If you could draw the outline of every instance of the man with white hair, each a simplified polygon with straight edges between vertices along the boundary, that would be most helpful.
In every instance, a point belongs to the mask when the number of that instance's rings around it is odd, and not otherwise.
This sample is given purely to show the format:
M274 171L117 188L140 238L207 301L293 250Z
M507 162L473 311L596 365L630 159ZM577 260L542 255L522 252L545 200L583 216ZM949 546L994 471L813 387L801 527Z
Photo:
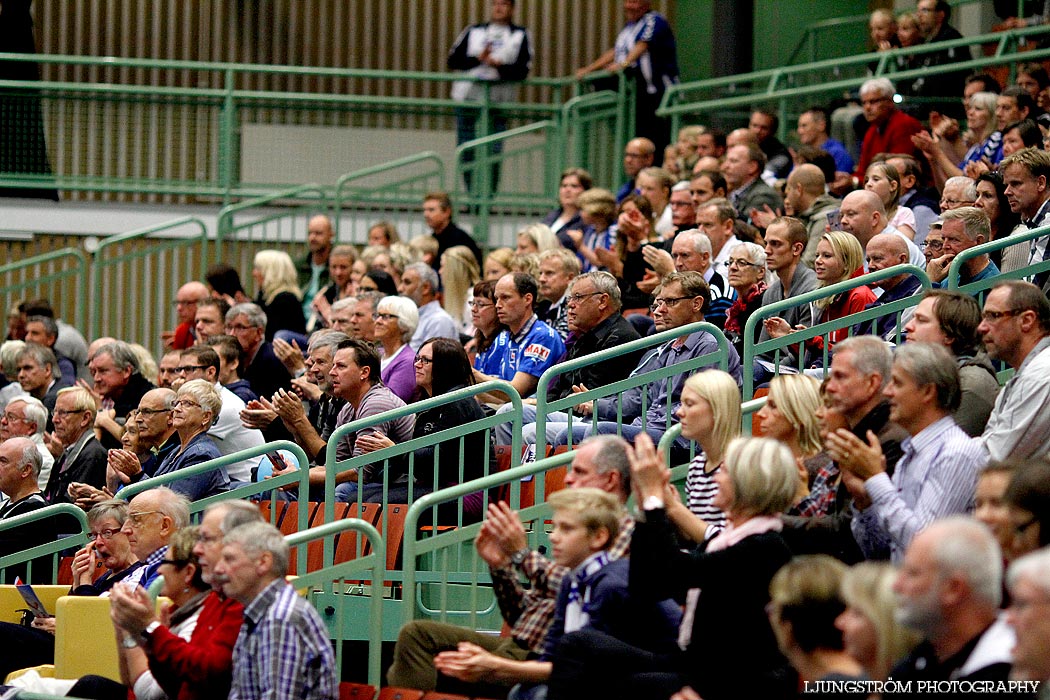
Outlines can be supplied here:
M9 402L0 418L0 441L16 437L24 437L30 439L36 447L41 457L41 463L38 476L38 485L41 491L46 487L54 461L54 457L44 443L44 433L48 417L48 411L40 401L30 396L18 396Z
M0 443L0 491L9 499L0 508L0 522L44 508L48 505L41 492L38 481L41 464L41 458L35 444L28 437L13 437ZM6 556L39 545L54 541L56 532L52 518L28 525L0 532L0 556ZM47 556L33 561L34 583L50 582L52 574L51 557ZM26 565L20 565L4 570L11 582L16 575L26 578Z
M402 274L398 289L399 294L410 299L417 305L419 312L419 320L409 344L414 352L419 350L425 340L435 337L447 338L458 341L459 335L455 321L441 306L437 299L440 283L438 273L430 266L421 262L408 265Z
M973 207L977 198L976 182L967 176L956 176L946 180L942 190L940 205L942 213L963 207Z
M244 605L244 624L233 651L233 673L230 700L245 700L267 697L309 700L335 700L338 696L338 669L327 629L319 614L284 578L288 568L289 549L280 531L266 523L255 522L239 526L224 536L221 560L212 569L213 580L220 579L224 595Z
M949 286L948 274L951 263L957 255L968 249L991 240L991 225L987 214L981 209L970 206L963 206L945 211L942 216L943 255L928 262L926 270L929 277L939 288ZM963 285L998 276L1001 272L986 253L967 260L960 270L959 284Z
M1032 680L1041 682L1045 692L1050 686L1050 656L1047 652L1050 647L1050 605L1050 548L1043 548L1018 559L1011 564L1007 576L1011 602L1007 610L1007 621L1014 630L1016 637L1016 644L1012 650L1013 658L1012 678Z
M862 183L867 169L878 153L898 153L909 154L919 157L921 152L912 142L911 137L923 130L922 124L916 119L900 111L895 105L894 96L896 91L892 82L886 78L873 78L862 84L860 91L861 103L864 116L869 126L862 143L860 158L854 176Z
M988 528L970 517L952 516L935 522L914 538L908 548L893 587L897 598L897 617L906 625L921 633L925 639L889 674L898 684L909 684L917 690L919 681L1003 681L1008 680L1015 635L1003 619L997 617L1002 595L1002 554L994 536ZM924 697L918 691L913 697Z

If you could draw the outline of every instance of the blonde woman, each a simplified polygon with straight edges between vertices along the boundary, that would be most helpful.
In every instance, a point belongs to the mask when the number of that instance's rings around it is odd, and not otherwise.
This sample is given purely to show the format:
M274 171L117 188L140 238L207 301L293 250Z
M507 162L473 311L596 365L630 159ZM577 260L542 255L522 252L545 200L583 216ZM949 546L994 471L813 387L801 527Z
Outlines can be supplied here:
M498 282L501 277L511 272L511 265L515 252L511 249L506 247L502 247L493 250L487 255L484 261L483 272L483 277L484 281Z
M709 539L725 528L726 515L715 503L718 490L716 475L723 465L726 448L731 441L740 435L741 416L739 388L734 378L721 370L708 370L694 374L685 382L681 396L681 402L676 415L682 427L682 436L698 443L702 451L690 462L686 479L686 503L674 498L668 498L668 517L686 537L699 543Z
M869 678L878 681L886 680L894 664L909 654L919 641L917 634L897 621L895 595L892 589L897 573L894 567L887 563L864 562L854 565L845 575L841 584L841 594L847 608L837 617L835 625L842 631L845 651L861 665Z
M832 231L824 234L818 244L814 270L822 288L827 287L863 274L864 254L858 241L852 234L842 231ZM860 311L877 299L869 286L861 285L833 296L821 298L814 303L818 323L829 322ZM772 338L780 338L805 326L791 328L785 320L778 316L766 321L766 328ZM835 344L849 335L849 327L828 333L829 352ZM807 350L815 355L824 349L824 335L806 341Z
M296 268L291 258L287 253L277 250L261 250L254 257L252 274L257 293L256 302L266 314L267 320L265 335L266 341L272 341L277 331L287 331L304 336L306 323L302 308L301 292L298 286Z
M831 460L823 450L818 413L822 407L819 382L814 378L804 375L778 375L771 380L766 402L756 415L762 422L762 433L785 444L791 451L799 467L801 482L792 513L802 513L801 508L807 508L805 515L825 515L824 511L816 513L808 511L809 485L814 475L823 468L830 466ZM827 504L821 499L819 504L826 508Z
M549 226L541 223L536 223L528 226L517 233L517 248L515 252L519 255L531 253L537 254L546 250L553 249L562 246Z
M456 323L460 333L472 335L474 330L469 303L473 286L481 279L477 261L472 251L466 246L453 246L442 254L439 272L444 292L442 306Z

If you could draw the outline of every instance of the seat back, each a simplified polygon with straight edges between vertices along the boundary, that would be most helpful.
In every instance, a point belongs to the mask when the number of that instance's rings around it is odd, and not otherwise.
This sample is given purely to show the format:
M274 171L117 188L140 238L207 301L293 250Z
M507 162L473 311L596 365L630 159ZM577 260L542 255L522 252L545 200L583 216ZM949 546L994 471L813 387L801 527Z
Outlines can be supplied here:
M55 645L55 678L74 679L90 674L100 675L120 683L119 658L117 644L110 615L110 599L106 597L62 596L57 602Z
M339 687L339 700L373 700L377 690L374 686L365 684L342 682Z
M20 622L22 615L21 611L28 607L19 592L13 584L0 584L0 621L16 624ZM33 585L33 589L47 611L54 616L59 598L69 593L69 585Z

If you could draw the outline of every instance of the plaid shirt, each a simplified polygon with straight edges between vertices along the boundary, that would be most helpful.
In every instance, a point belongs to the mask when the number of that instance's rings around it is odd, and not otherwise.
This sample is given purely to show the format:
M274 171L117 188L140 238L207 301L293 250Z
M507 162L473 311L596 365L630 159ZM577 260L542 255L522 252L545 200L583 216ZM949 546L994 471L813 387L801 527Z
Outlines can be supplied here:
M503 567L490 569L495 594L504 618L512 626L511 635L521 646L539 654L543 652L547 632L554 618L556 599L562 583L570 569L558 565L533 549L526 557L519 568L531 585L527 590L523 587L513 567L509 565ZM628 555L635 521L628 513L620 521L620 531L609 551L610 559L617 559Z
M233 679L229 700L281 700L293 698L297 700L335 700L338 696L338 671L328 631L317 612L282 577L267 586L244 608L244 621L233 652Z
M813 479L809 495L788 511L788 515L797 515L807 517L820 517L833 513L838 484L839 470L838 465L829 459L826 464L820 467Z

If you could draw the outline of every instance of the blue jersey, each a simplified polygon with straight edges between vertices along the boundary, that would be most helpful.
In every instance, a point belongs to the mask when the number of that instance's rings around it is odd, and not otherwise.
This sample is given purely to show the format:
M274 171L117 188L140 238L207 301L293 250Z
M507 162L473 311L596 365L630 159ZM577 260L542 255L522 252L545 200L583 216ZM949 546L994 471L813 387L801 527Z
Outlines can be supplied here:
M635 22L629 23L623 28L617 38L614 48L614 57L617 62L622 62L637 42L645 42L649 49L638 59L637 67L646 85L646 91L650 94L662 93L668 86L678 81L679 71L677 63L675 38L669 23L663 16L654 11L649 11Z
M521 372L537 377L561 359L565 353L565 345L559 333L534 315L515 336L511 336L509 330L503 330L495 343L506 348L500 365L499 376L510 382L517 372Z
M491 376L500 376L503 357L506 352L507 346L507 339L504 333L500 333L490 347L486 350L477 354L474 361L474 368L486 375Z

